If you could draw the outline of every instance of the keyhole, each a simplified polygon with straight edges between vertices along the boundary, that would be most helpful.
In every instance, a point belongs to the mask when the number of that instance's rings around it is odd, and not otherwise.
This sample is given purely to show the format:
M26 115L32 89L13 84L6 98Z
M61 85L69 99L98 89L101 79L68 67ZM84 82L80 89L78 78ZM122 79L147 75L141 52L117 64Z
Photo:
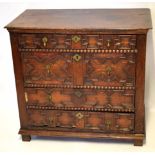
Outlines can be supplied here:
M75 54L73 57L74 60L78 62L81 58L82 57L78 54Z
M47 37L43 37L42 40L44 48L45 47L47 46L48 38Z

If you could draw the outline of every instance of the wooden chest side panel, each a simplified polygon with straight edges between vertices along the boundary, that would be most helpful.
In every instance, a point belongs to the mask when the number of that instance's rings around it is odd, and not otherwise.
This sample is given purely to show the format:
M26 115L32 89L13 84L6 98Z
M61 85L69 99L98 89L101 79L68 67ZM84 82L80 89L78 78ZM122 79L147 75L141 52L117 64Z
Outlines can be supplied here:
M24 86L23 75L22 64L20 52L18 50L18 34L16 33L10 33L10 37L12 50L13 63L14 67L15 80L16 84L16 88L18 103L19 112L20 124L22 128L25 128L27 125L27 121L28 123L27 119L26 114L27 116L26 112L26 108L24 94Z
M145 76L145 64L146 46L146 35L138 35L137 41L138 47L138 51L139 51L136 58L136 85L135 102L135 120L135 133L140 133L145 134L145 109L144 98Z

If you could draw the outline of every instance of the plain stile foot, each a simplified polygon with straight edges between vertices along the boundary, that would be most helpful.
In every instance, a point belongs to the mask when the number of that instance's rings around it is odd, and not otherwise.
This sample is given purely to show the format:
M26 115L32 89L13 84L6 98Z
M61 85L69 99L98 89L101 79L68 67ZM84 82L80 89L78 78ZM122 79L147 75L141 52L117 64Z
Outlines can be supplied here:
M31 141L31 136L29 135L22 135L22 141L29 142Z
M143 146L143 139L135 139L134 142L134 146Z

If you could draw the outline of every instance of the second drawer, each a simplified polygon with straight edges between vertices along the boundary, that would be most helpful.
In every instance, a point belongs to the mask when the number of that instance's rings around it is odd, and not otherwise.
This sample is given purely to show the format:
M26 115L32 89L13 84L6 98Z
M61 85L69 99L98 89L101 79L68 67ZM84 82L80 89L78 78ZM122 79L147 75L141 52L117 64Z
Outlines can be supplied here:
M24 80L25 84L42 84L47 85L45 84L58 85L86 85L93 86L91 85L98 86L111 86L115 87L116 86L131 87L135 86L135 61L136 53L119 53L115 54L109 53L71 53L47 52L41 53L33 52L31 53L22 53L22 58L23 72Z

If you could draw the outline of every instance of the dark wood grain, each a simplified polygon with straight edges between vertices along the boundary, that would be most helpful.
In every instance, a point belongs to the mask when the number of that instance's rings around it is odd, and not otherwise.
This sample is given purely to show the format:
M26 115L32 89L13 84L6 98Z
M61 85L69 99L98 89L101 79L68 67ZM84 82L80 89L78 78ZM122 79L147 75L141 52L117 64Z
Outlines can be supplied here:
M78 9L68 9L62 10L57 9L53 10L26 10L23 14L18 17L12 22L6 26L9 29L105 29L112 30L110 29L120 30L124 30L143 29L147 29L151 28L150 11L149 9L84 9L86 10Z

